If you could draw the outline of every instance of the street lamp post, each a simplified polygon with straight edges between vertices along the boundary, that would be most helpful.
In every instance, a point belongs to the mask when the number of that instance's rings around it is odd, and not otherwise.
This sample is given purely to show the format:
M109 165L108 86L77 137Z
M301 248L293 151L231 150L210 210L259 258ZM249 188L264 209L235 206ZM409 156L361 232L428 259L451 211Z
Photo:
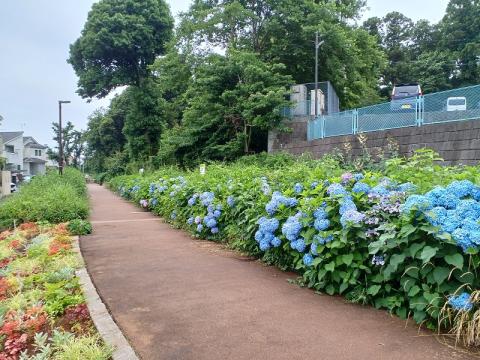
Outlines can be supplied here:
M315 94L314 99L315 103L314 108L315 114L315 118L319 117L318 116L318 63L319 47L325 42L323 41L319 41L319 34L317 30L316 34L315 43Z
M59 105L59 139L58 137L59 143L59 171L60 175L63 175L64 159L63 151L62 126L62 104L67 104L72 102L70 101L64 101L60 100L58 101Z

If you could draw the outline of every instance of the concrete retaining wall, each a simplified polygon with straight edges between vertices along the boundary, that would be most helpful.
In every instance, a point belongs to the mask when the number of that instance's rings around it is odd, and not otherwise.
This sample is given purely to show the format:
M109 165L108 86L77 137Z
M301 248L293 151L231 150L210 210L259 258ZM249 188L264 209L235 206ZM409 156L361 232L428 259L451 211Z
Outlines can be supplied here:
M430 148L438 152L447 165L460 164L470 165L477 164L480 160L480 120L461 121L442 124L433 124L420 127L412 127L364 133L360 135L347 135L307 141L307 118L297 118L289 124L293 132L287 133L279 133L273 130L269 135L269 152L285 151L295 154L311 153L316 158L337 150L348 150L354 157L362 154L361 136L367 149L374 155L389 151L389 147L397 145L400 155L407 155L420 148Z

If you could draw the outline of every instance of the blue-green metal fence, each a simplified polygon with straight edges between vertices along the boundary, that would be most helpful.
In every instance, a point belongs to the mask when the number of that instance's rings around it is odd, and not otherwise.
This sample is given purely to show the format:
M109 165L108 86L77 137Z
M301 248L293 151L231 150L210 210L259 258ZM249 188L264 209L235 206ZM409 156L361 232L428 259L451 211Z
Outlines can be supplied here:
M342 135L348 135L360 133L423 125L456 121L480 119L480 85L434 93L414 98L409 98L327 115L320 116L309 121L307 136L309 140Z

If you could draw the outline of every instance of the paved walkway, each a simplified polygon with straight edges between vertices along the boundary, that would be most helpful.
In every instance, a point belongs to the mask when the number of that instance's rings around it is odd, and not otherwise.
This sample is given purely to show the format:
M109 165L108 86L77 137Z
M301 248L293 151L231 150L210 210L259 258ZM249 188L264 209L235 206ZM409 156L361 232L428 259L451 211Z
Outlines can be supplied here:
M441 344L428 332L419 335L415 326L406 326L404 321L372 308L345 303L343 299L314 294L311 290L301 288L287 282L294 276L256 262L240 258L209 242L192 240L185 232L173 229L152 214L142 211L103 188L92 184L89 188L92 210L93 235L81 238L81 247L88 269L103 300L138 354L144 359L240 360L351 359L385 360L402 359L466 359L471 357L460 354Z

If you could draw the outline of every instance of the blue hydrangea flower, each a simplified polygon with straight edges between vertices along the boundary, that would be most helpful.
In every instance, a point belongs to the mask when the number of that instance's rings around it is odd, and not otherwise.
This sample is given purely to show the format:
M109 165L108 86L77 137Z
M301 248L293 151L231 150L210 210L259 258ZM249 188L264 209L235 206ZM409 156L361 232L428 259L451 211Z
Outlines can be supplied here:
M262 232L263 231L257 230L254 236L255 240L258 242L262 241L264 237L264 233Z
M306 246L305 242L303 238L299 238L295 243L295 249L300 252L304 252L306 248Z
M270 243L268 241L264 240L261 240L259 246L261 251L265 251L269 249L270 247Z
M153 194L156 188L155 184L153 183L152 182L149 186L149 194Z
M319 235L315 235L313 239L318 243L321 245L324 245L334 240L333 235L329 235L326 237L321 236Z
M473 245L477 247L480 246L480 231L478 230L472 230L474 231L470 231L470 236L469 234L470 240L470 241Z
M363 221L365 217L366 216L362 213L361 213L356 210L347 210L341 217L340 221L343 227L345 227L350 224L357 224Z
M299 183L297 183L294 185L294 189L295 193L299 194L300 193L303 191L303 185Z
M171 219L175 220L177 216L176 211L174 211L172 212L170 218L171 216Z
M330 225L330 221L327 219L316 219L314 222L314 228L318 231L323 231L327 230Z
M313 262L313 256L311 254L307 253L303 256L303 262L305 266L311 266Z
M268 219L269 218L261 217L257 222L258 225L259 223L259 230L265 233L273 233L277 230L279 226L279 222L276 218L272 218Z
M447 192L452 193L457 197L459 198L463 198L468 196L471 195L472 191L474 190L475 186L471 181L467 180L463 180L459 181L454 181L447 186L446 189Z
M266 241L270 242L274 239L274 235L271 233L264 233L264 235L263 240L267 240Z
M154 207L158 205L158 200L156 198L152 198L154 199L151 199L150 203L152 207Z
M273 215L274 215L280 205L284 205L288 207L294 207L298 204L298 200L294 198L289 198L284 196L280 193L278 192L274 192L270 201L266 206L265 208L268 214L272 216Z
M200 196L200 200L203 206L209 206L213 201L215 197L214 193L212 192L203 192Z
M471 194L472 198L477 201L480 201L480 187L478 186L474 186L472 189Z
M190 226L191 225L194 223L195 219L193 217L189 217L191 218L188 218L187 222Z
M465 292L457 296L450 296L448 300L449 306L450 304L454 310L458 311L468 311L472 310L473 306L472 302L470 300L470 294L469 294Z
M447 213L445 217L444 222L440 224L440 226L441 230L448 233L452 233L455 229L461 226L462 221L455 210L447 210Z
M364 179L364 175L361 173L355 173L353 176L355 181L357 181L357 182L362 180Z
M390 191L383 185L380 184L370 189L369 194L375 196L385 196L389 195Z
M213 218L208 218L208 221L207 218L205 218L205 223L208 228L213 228L217 226L217 221Z
M427 219L431 224L435 226L439 226L445 223L447 216L447 210L443 207L438 206L430 210L425 213Z
M266 204L265 208L267 213L272 216L273 215L276 213L278 204L271 201L270 202Z
M464 200L460 200L455 210L457 214L460 218L471 218L476 219L480 218L480 203L472 199L468 199Z
M329 216L328 215L326 211L323 207L316 209L313 215L315 219L325 219Z
M404 213L409 213L414 209L421 211L426 211L432 208L433 208L432 202L431 201L428 197L421 195L412 195L407 198L407 199L405 203L401 206L401 211Z
M215 210L213 214L213 215L215 218L219 218L221 215L221 211L219 210Z
M294 198L286 198L284 202L284 204L288 207L292 207L290 208L297 206L298 204L298 200Z
M465 220L464 218L461 224L462 229L464 229L468 231L480 231L480 224L478 219L466 218Z
M271 241L271 244L272 246L277 248L278 247L281 245L281 241L278 237L274 237Z
M470 232L464 229L458 228L457 229L453 231L452 236L453 240L465 251L469 249L470 248L475 247L475 244L473 244L470 238Z
M313 190L320 184L316 181L315 181L311 183L310 188Z
M346 213L347 211L356 210L357 210L357 208L355 204L351 198L347 197L343 199L342 198L341 205L339 211L340 215L342 215Z
M287 220L282 226L282 234L290 241L295 241L298 237L299 234L303 227L297 216L290 216Z
M214 227L212 228L211 229L211 233L213 234L217 234L219 231L218 227Z
M316 243L312 243L310 246L310 253L315 256L319 255L318 254L317 248L317 244Z
M352 189L352 192L357 193L363 193L368 194L371 188L370 187L368 184L361 182L356 182Z
M201 232L203 229L203 225L202 224L198 224L197 227L197 232Z
M230 195L229 197L228 195L227 201L227 205L232 208L235 206L235 201L234 197Z
M196 201L198 197L197 193L196 195L195 193L188 201L188 206L192 206L195 205Z
M340 184L336 183L332 183L334 184L329 185L327 189L327 194L331 196L336 196L348 194L345 188Z

